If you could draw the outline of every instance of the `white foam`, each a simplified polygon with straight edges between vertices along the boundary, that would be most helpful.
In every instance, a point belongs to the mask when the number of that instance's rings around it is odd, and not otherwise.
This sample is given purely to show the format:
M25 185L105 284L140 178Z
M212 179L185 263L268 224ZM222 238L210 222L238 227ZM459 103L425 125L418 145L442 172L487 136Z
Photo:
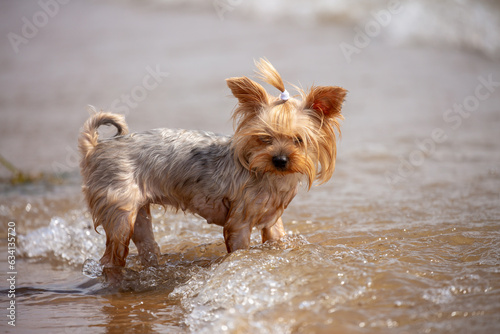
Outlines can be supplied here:
M83 218L72 220L70 224L68 220L60 217L53 217L48 226L39 228L29 232L27 234L18 236L18 250L20 255L31 258L46 258L72 265L81 265L87 258L99 258L104 251L105 239L104 235L97 234L89 222Z

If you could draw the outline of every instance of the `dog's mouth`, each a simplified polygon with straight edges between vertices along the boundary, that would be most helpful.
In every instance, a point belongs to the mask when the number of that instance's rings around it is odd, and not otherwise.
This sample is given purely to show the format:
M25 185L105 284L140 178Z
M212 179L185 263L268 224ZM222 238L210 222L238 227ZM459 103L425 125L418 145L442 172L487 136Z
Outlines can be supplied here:
M309 174L314 167L314 165L307 156L292 152L293 153L279 152L270 155L267 151L266 153L262 153L249 157L248 162L248 169L253 172L265 174L268 173L278 175L285 175L297 173L302 174Z

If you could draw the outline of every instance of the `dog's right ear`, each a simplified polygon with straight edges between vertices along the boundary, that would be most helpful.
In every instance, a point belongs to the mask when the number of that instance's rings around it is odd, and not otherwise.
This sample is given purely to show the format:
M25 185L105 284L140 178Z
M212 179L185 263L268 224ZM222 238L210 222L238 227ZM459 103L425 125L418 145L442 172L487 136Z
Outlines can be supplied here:
M341 113L342 105L346 95L348 91L341 87L325 86L312 86L310 91L305 98L305 108L313 110L319 114L325 117L332 119L336 117L342 118Z
M269 98L267 93L261 85L254 81L246 77L235 77L226 79L227 85L231 90L233 95L238 99L240 106L247 111L256 111L261 109L265 105L269 104Z

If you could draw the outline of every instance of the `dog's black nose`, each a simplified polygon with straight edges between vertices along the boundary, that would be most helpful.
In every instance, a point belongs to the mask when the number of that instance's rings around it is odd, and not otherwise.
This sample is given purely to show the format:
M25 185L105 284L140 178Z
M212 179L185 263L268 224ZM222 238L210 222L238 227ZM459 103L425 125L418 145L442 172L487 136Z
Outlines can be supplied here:
M289 161L288 157L284 155L280 155L278 156L274 156L272 159L273 164L278 170L282 170L286 169L287 166Z

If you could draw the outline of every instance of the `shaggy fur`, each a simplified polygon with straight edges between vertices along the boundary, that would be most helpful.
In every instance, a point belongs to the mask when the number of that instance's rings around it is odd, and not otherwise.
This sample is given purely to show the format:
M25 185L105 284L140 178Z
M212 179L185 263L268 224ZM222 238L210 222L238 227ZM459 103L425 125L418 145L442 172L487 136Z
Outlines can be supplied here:
M246 77L228 78L226 82L239 103L234 112L235 132L233 136L223 136L201 131L157 129L141 133L128 134L128 129L123 116L106 112L95 113L85 124L79 139L84 193L94 221L95 228L102 224L106 234L106 250L100 262L105 267L124 267L130 239L136 244L140 256L146 264L153 265L157 263L160 252L154 239L150 211L150 204L158 204L197 214L206 219L208 223L222 226L227 252L249 248L251 231L255 227L262 231L262 242L279 239L285 234L280 216L297 193L299 184L304 181L310 186L317 180L320 184L330 180L335 167L336 141L342 104L347 91L339 87L312 87L308 92L298 89L301 99L293 97L285 101L268 94L260 84ZM268 61L261 59L257 65L260 78L281 91L285 89L280 75ZM113 125L118 133L110 139L99 139L97 129L102 125Z

